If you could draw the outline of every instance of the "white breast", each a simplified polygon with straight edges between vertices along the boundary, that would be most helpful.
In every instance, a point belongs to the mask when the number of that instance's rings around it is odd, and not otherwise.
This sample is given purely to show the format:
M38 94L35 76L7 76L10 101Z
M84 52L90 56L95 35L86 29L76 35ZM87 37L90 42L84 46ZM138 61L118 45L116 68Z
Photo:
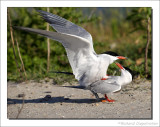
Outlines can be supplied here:
M109 62L105 60L107 59L103 57L98 57L98 60L91 64L93 65L89 66L88 67L84 75L82 75L81 79L79 81L80 85L85 86L87 86L94 82L94 81L99 80L102 78L105 78L106 76L106 72L108 68L109 64Z

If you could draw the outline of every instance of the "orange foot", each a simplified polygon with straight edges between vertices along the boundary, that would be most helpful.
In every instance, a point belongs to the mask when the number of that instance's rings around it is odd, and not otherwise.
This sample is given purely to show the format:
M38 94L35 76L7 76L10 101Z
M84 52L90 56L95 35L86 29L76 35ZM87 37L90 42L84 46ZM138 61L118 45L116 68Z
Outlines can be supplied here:
M110 100L105 93L105 97L108 102L114 102L116 100Z
M108 100L101 100L101 102L106 102Z
M107 78L101 78L101 80L107 80Z

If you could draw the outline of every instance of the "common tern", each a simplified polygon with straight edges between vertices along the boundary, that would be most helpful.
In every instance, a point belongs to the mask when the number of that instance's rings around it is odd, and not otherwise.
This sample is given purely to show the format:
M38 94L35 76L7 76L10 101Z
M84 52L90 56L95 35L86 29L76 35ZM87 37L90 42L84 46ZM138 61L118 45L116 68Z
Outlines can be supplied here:
M108 68L108 66L118 59L126 59L126 57L120 56L116 53L110 51L102 53L103 54L96 54L93 47L92 37L89 32L88 32L84 29L82 27L78 26L71 22L57 15L46 12L41 10L37 10L45 21L49 23L57 32L46 31L46 30L35 29L24 27L15 26L12 28L15 28L26 31L36 33L38 34L57 41L61 43L64 47L66 51L73 73L75 77L79 82L81 86L86 87L93 82L100 79L101 80L106 80L107 78L106 72Z
M110 100L107 96L108 93L112 93L116 92L120 90L122 86L129 84L132 80L133 78L133 74L132 70L128 69L130 68L124 67L120 64L118 63L115 64L121 69L121 76L108 76L108 79L106 80L99 80L94 82L90 85L89 85L87 89L91 90L91 91L95 96L97 99L98 101L99 99L99 97L97 93L100 93L105 95L106 100L102 100L102 102L109 101L107 102L112 102L115 100Z

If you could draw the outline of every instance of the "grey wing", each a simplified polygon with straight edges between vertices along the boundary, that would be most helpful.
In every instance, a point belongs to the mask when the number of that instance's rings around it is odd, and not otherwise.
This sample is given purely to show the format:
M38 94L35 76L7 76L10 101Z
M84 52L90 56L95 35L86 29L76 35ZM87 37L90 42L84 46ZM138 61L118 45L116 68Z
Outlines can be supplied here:
M63 33L77 36L81 38L84 38L88 42L90 49L89 47L88 52L82 52L84 51L83 49L79 52L75 52L71 50L69 49L71 48L65 48L67 53L68 58L74 74L76 79L78 79L79 81L80 78L84 73L90 64L93 64L90 62L91 63L87 62L90 61L94 62L94 60L93 58L96 54L93 47L92 37L89 32L88 32L84 29L82 27L78 26L75 24L57 15L40 10L37 10L45 21L49 23L58 33ZM76 43L75 41L73 45L78 45L77 41ZM87 49L86 47L83 48ZM79 57L79 61L78 59ZM77 48L76 49L77 51ZM87 63L89 64L86 64Z
M96 93L100 93L105 94L115 92L120 90L121 88L121 86L120 85L115 82L117 81L112 81L112 82L105 80L99 80L90 85L90 90L95 92Z
M45 21L49 23L57 32L62 33L70 34L74 35L79 36L88 40L93 47L92 37L89 32L88 32L84 29L82 27L78 26L71 22L57 15L50 13L40 10L37 10Z
M41 35L52 39L58 41L62 43L65 48L66 49L68 58L74 74L76 79L78 79L79 80L82 75L83 75L86 70L86 68L91 64L95 62L93 61L97 58L96 57L91 50L91 48L89 42L89 41L84 38L78 36L67 34L60 33L48 31L36 29L29 28L23 27L19 27L15 26L12 28L15 28L26 31L36 33ZM93 62L88 62L91 61Z

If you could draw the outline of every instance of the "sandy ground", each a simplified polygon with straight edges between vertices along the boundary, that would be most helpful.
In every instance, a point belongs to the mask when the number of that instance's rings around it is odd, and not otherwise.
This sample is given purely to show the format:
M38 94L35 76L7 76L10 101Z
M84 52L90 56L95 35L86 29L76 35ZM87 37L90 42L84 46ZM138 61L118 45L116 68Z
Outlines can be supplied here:
M38 83L34 81L30 81L19 83L12 82L8 81L8 97L7 101L8 105L7 110L7 115L9 119L22 118L29 119L36 118L40 119L40 118L44 119L48 118L53 119L79 119L77 118L84 119L142 119L151 119L152 117L151 89L151 82L145 79L141 79L135 81L128 85L120 91L116 93L109 95L109 97L117 101L114 102L96 102L95 98L90 91L81 89L73 88L79 84L73 82L72 84L66 83L62 85L55 85L51 79L48 83L44 80ZM100 97L103 98L103 94L99 94Z

